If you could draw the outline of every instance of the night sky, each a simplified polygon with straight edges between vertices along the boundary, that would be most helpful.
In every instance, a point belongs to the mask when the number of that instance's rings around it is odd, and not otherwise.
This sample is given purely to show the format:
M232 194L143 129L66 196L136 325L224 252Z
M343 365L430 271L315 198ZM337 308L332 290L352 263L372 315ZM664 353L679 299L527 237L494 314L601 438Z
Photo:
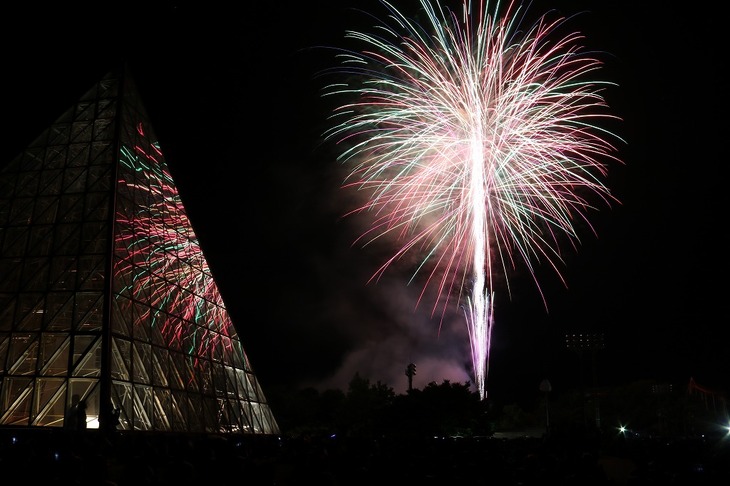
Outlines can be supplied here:
M41 21L29 6L6 18L1 47L4 67L2 161L14 157L124 55L129 63L187 211L263 389L310 386L345 389L355 372L404 392L408 382L403 371L409 362L417 363L416 388L447 379L457 383L470 380L471 363L465 325L457 319L440 327L428 304L413 309L420 286L406 286L409 274L394 268L378 284L366 284L390 250L352 246L360 220L340 217L350 208L339 186L344 174L332 146L322 143L330 105L319 94L325 82L316 73L335 64L333 53L316 46L342 47L345 29L370 27L375 22L350 7L381 15L384 11L374 0L313 1L237 7L235 2L158 2L151 8L138 1L89 13L82 6L45 7ZM624 165L612 164L607 184L621 203L591 215L598 237L581 232L581 248L566 256L565 287L550 269L538 268L537 275L547 299L547 311L531 278L522 271L510 276L512 295L498 289L488 384L489 397L517 397L535 394L542 378L549 378L555 390L574 388L581 378L578 355L565 347L566 332L604 333L605 347L596 354L598 384L613 385L648 379L685 386L691 377L710 389L730 389L730 366L726 304L726 193L720 191L727 158L724 120L727 55L718 12L671 8L664 2L539 0L528 10L538 15L553 7L570 19L570 26L586 35L585 45L601 52L606 65L599 77L619 84L605 95L615 114L624 120L615 130L627 143L618 147ZM395 2L404 13L415 8L416 1Z

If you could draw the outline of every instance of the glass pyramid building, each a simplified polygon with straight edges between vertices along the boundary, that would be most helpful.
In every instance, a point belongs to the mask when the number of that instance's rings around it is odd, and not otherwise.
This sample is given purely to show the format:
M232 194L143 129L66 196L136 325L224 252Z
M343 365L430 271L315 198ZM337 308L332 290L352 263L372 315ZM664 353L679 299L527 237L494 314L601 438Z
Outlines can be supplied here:
M0 426L68 427L67 413L75 400L85 400L88 428L146 431L255 434L279 434L279 428L232 323L192 227L129 72L125 69L107 74L17 157L0 167Z

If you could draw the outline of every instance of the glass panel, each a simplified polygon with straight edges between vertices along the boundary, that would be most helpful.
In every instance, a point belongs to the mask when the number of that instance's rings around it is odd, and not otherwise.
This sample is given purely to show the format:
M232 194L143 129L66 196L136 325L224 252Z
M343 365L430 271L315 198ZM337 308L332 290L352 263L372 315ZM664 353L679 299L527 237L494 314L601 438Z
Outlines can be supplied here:
M36 373L38 363L39 333L15 333L11 335L10 344L8 355L8 366L9 374L20 375L28 375Z
M35 421L35 425L44 426L52 426L59 427L63 426L65 411L65 380L56 378L40 378L37 380L36 393L36 399L37 403L34 407L36 416Z
M68 334L42 333L41 337L40 360L40 365L41 373L46 376L63 376L68 373L69 357L69 343Z

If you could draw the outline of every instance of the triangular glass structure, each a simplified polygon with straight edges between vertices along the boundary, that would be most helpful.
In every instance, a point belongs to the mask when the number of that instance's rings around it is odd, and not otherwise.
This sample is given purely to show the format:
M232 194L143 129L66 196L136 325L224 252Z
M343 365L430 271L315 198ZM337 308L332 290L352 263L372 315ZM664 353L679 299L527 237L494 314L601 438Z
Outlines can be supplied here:
M107 74L20 154L0 170L0 426L63 427L72 423L68 413L77 400L86 402L87 427L142 431L261 434L279 434L279 429L233 325L181 201L130 74L124 69Z

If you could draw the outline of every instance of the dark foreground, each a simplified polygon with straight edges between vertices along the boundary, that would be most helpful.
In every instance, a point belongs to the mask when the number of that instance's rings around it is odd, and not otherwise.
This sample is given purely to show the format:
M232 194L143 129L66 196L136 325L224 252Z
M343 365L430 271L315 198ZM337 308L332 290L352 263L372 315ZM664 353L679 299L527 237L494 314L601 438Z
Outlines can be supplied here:
M469 438L436 438L424 440L389 439L365 440L326 438L288 439L277 437L190 436L134 433L106 435L94 430L80 432L11 430L3 429L0 433L0 464L4 477L14 477L26 484L85 485L164 485L211 484L360 486L461 484L500 486L544 484L597 486L604 485L730 485L730 437L703 437L672 439L645 439L565 437Z

